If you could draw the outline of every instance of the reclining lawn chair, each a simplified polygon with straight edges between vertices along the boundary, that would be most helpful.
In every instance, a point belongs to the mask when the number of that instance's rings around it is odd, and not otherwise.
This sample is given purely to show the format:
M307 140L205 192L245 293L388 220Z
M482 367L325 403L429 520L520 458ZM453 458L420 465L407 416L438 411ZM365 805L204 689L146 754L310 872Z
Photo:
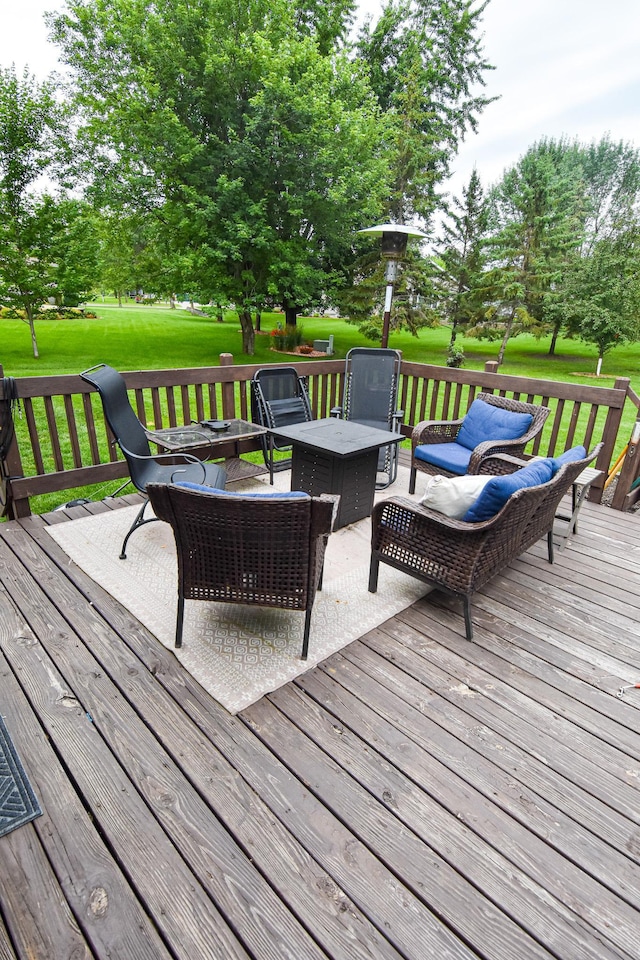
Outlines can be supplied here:
M396 408L401 366L401 353L397 350L378 348L352 348L346 355L344 390L342 406L332 408L331 415L380 429L398 432L404 412ZM398 442L379 449L378 473L385 477L376 483L376 489L384 489L392 484L397 477L398 453Z
M107 423L126 460L132 482L138 491L145 494L148 483L165 483L180 479L201 483L211 487L224 489L227 474L219 465L203 462L189 454L172 453L152 455L145 430L130 404L124 379L115 369L105 364L99 364L82 372L81 377L98 391ZM144 517L149 498L145 495L144 501L123 541L120 558L125 560L127 542L134 531L143 524L154 521L156 517Z
M293 367L268 367L256 371L251 382L252 418L254 422L270 429L313 420L305 383ZM270 434L261 437L262 448L265 461L271 475L275 471L289 469L291 465L291 458L274 459L274 451L286 451L291 449L289 445L278 441Z

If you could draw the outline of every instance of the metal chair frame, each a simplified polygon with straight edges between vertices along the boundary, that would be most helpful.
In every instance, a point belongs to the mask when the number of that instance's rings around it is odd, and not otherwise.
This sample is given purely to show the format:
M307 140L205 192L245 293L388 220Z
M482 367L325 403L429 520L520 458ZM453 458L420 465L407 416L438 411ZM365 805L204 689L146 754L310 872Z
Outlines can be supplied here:
M193 455L182 453L152 454L146 433L129 400L125 381L121 374L109 365L102 363L81 372L80 377L95 388L100 397L106 422L128 465L131 481L138 491L146 495L144 501L124 539L119 559L126 559L126 549L128 541L134 531L144 524L155 521L157 517L144 517L148 501L146 494L147 485L152 482L169 482L179 478L223 489L227 478L224 469L215 464L206 464Z
M401 368L401 352L393 349L356 347L348 351L345 360L344 390L342 406L332 408L331 415L380 429L398 432L405 412L396 407ZM400 444L395 443L380 449L377 473L385 475L385 479L376 481L376 489L385 489L396 480Z
M293 367L274 367L260 368L254 375L251 382L252 420L271 430L297 423L311 421L313 417L307 391L306 382ZM267 434L261 438L264 459L272 477L272 473L291 468L291 458L274 459L274 451L290 451L291 445L277 441L273 434Z

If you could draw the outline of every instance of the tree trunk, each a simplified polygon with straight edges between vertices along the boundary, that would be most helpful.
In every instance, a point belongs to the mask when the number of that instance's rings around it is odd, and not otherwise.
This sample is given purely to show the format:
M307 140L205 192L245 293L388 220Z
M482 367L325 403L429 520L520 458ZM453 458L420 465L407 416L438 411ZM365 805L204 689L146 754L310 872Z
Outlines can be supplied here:
M256 310L255 317L255 330L260 332L261 328L261 314L260 310Z
M294 306L288 306L286 305L284 309L285 317L285 324L288 326L296 326L297 322L297 316L298 308Z
M243 352L248 355L254 355L255 332L253 327L251 311L246 309L239 312L239 317L242 333L242 338Z
M33 353L34 358L39 358L39 354L37 342L34 318L30 309L27 309L27 315L31 338Z
M549 356L554 356L558 337L560 329L560 323L557 323L554 327L550 345L548 353Z
M219 303L216 304L217 309L216 318L218 323L223 323L224 321L224 315L222 307L223 306Z
M515 310L513 310L506 324L505 331L498 355L497 361L499 367L503 362L506 346L510 336L515 315Z

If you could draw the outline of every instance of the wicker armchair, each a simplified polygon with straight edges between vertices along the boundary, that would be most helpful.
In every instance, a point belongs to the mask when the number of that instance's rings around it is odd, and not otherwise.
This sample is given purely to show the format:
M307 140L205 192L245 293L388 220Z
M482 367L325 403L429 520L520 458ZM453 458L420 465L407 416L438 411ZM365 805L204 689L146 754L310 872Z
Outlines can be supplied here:
M147 493L157 517L171 524L176 542L178 565L178 606L175 646L182 646L184 600L200 600L248 604L305 611L302 658L307 659L311 613L316 593L321 587L325 548L332 526L335 497L314 498L302 493L278 494L237 494L203 488L193 484L148 484Z
M416 450L430 444L455 444L450 453L459 452L460 444L456 443L465 418L452 421L422 421L415 426L412 432L412 454L409 485L409 493L414 494L417 471L432 475L454 476L466 473L473 474L478 473L483 460L491 454L508 453L518 456L524 452L525 447L542 429L550 411L548 407L541 406L481 392L475 399L511 413L530 414L532 418L530 425L522 434L512 439L504 439L496 440L489 437L473 449L469 459L461 462L458 457L451 456L452 465L447 469L446 460L446 448L443 456L437 464L416 455Z
M456 520L404 498L392 498L375 505L372 515L372 552L369 583L369 592L376 592L380 562L385 563L463 599L467 640L473 636L470 608L471 595L543 536L547 536L549 563L553 562L553 525L559 503L583 469L596 457L600 449L600 445L584 458L565 463L548 482L522 488L513 493L499 512L489 519L475 523ZM519 466L511 456L503 466L495 462L487 472L495 474L511 472Z

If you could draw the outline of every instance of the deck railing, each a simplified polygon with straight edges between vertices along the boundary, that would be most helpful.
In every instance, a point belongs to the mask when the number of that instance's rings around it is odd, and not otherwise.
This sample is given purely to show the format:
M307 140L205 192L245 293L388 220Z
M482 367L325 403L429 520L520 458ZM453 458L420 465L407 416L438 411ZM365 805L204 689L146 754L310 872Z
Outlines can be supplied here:
M101 405L93 389L77 375L16 378L14 385L20 400L20 416L15 418L15 435L4 461L0 462L0 483L5 513L10 519L30 515L30 497L126 478L129 474L103 418ZM628 378L618 378L611 388L498 374L495 362L488 363L483 371L471 371L403 361L399 403L404 411L403 431L407 437L416 423L425 419L455 419L463 415L478 392L491 392L549 406L552 412L542 433L528 451L540 455L554 455L579 442L589 448L602 439L604 446L597 463L606 476L616 448L624 407L627 402L640 406L640 401L630 388ZM239 417L251 420L250 380L260 365L234 366L231 354L223 354L217 367L125 372L124 376L140 421L156 429L200 420ZM322 360L288 363L307 378L312 409L316 418L329 416L332 407L340 403L343 389L344 360ZM640 473L639 438L632 435L612 506L626 510L640 495L634 484ZM256 441L243 441L240 453L258 448ZM591 499L601 499L603 481L592 490ZM0 378L0 401L3 397L3 382Z

